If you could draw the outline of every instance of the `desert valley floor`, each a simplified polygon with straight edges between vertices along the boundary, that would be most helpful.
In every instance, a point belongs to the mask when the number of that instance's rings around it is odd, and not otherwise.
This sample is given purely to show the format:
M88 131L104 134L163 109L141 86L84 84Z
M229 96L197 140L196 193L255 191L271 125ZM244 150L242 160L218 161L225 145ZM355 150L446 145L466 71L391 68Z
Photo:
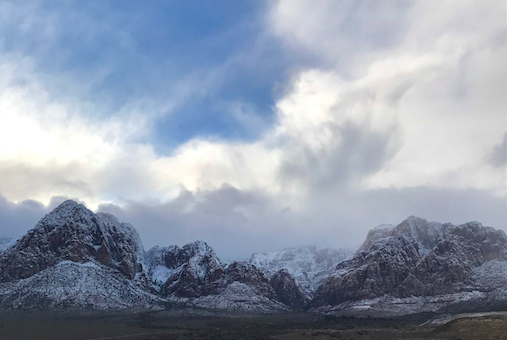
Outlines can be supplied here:
M247 339L326 339L367 340L374 339L385 340L405 339L494 340L507 339L507 313L460 314L445 318L437 318L433 315L420 315L394 319L322 318L310 313L292 313L265 315L222 313L218 314L209 312L182 309L178 310L122 315L93 314L85 315L25 313L21 314L1 314L0 319L0 339L4 340L18 339L57 340L154 339L228 339L232 340Z

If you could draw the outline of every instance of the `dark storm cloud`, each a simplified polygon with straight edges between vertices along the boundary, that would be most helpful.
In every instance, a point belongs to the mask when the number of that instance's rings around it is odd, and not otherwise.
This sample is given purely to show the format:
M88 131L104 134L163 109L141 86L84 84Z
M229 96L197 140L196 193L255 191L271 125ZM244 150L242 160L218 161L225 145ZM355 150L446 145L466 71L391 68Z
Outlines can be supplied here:
M197 240L203 240L210 244L224 260L247 259L253 252L277 250L288 247L312 244L337 248L341 247L354 248L360 245L370 229L381 223L397 224L410 215L416 215L432 221L449 222L456 224L476 220L488 226L505 230L507 225L507 210L504 197L497 197L483 190L463 189L439 189L424 187L362 191L321 191L321 195L314 195L303 210L281 204L279 199L275 199L260 192L239 190L229 185L216 190L191 192L185 190L176 198L167 202L153 201L127 201L122 207L112 204L102 204L97 210L114 214L120 221L132 223L140 234L146 249L156 245L164 246L176 244L180 245ZM48 212L69 197L53 197L47 207L36 201L28 200L15 204L0 196L0 237L11 237L20 236L30 229Z
M37 222L47 212L47 208L44 205L37 201L31 200L26 200L16 204L8 201L2 196L0 196L0 237L16 237L21 235L34 226Z
M36 200L24 200L18 203L14 203L9 201L3 196L0 193L0 237L16 237L24 235L28 230L32 229L41 218L70 197L63 196L54 196L52 198L47 206ZM76 201L83 204L85 203L75 198L70 198Z
M120 220L130 222L137 228L147 249L154 245L165 246L175 244L181 245L199 239L206 241L226 260L247 259L252 252L271 251L287 247L314 244L329 247L357 247L363 242L368 230L382 223L398 224L408 216L415 215L434 221L460 223L477 220L488 226L505 229L507 222L507 214L504 197L496 197L483 190L440 189L421 187L401 189L385 189L359 192L355 191L328 192L314 197L304 210L298 210L288 206L281 206L269 197L256 192L238 190L228 185L217 190L192 193L184 192L174 200L166 202L128 202L122 207L115 205L101 205L98 210L114 213Z
M283 229L283 213L276 209L277 205L268 197L259 192L247 191L242 191L226 185L216 190L191 192L185 190L176 198L167 202L147 202L129 201L122 207L112 204L101 205L98 210L113 213L121 220L130 222L137 228L147 248L156 245L165 246L175 244L179 245L201 239L207 242L228 259L247 256L261 244L273 249L291 245L291 235L282 236L283 230L277 230L277 226ZM273 234L279 235L273 238Z
M489 157L489 160L492 165L496 167L501 167L507 165L507 132L505 133L504 133L502 142L501 142L494 146L494 147Z

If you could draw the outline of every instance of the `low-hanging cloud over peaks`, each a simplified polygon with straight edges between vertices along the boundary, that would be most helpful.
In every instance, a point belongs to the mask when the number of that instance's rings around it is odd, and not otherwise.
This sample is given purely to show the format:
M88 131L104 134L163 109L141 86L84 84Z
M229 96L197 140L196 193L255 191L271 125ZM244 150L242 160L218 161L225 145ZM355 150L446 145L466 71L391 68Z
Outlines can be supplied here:
M397 224L410 215L421 216L431 221L450 222L457 224L477 220L488 226L503 228L506 217L503 200L483 190L467 189L438 189L426 187L418 187L403 189L382 189L362 191L325 192L306 204L304 209L293 209L280 200L275 201L260 192L239 190L228 185L215 190L191 192L183 190L176 198L166 201L122 201L118 203L101 204L95 211L113 213L121 222L130 222L138 231L147 250L155 245L165 246L176 244L181 245L200 239L204 240L216 250L220 257L228 261L246 259L254 252L279 250L283 248L313 244L336 248L344 247L353 248L361 244L369 230L381 223ZM48 207L36 201L25 201L14 204L2 198L0 202L0 224L3 236L12 237L19 236L31 228L47 213L67 198L55 196Z

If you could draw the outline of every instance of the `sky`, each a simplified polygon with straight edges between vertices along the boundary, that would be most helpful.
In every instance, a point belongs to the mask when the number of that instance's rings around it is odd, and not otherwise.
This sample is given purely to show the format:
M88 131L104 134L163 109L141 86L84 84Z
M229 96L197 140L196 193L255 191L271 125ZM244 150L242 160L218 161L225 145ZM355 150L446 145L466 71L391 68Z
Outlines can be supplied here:
M247 259L251 253L312 244L335 248L360 246L369 229L383 223L397 224L412 214L434 221L458 224L476 220L495 228L507 230L507 137L506 2L494 0L374 0L336 1L296 0L250 1L0 1L0 236L11 237L22 235L55 206L68 198L78 200L94 211L109 212L136 227L146 247L186 244L198 239L208 242L224 260Z

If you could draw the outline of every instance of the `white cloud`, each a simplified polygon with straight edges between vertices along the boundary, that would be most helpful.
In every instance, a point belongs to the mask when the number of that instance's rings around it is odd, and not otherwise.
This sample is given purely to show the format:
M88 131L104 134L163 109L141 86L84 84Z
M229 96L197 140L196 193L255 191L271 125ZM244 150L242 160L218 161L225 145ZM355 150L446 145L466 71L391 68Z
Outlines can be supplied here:
M149 143L149 126L156 123L156 105L147 103L144 98L127 103L120 114L112 114L106 105L63 94L68 92L47 85L74 86L65 77L57 81L37 71L29 57L3 54L0 59L0 191L8 200L18 202L31 197L47 204L54 195L78 196L94 207L105 201L115 202L123 198L168 200L178 196L183 187L191 191L216 190L227 183L240 190L261 192L276 197L280 209L289 206L303 210L306 204L325 192L363 191L389 187L404 188L417 186L484 189L502 196L505 183L505 168L489 166L485 160L506 131L505 120L505 27L504 23L505 3L496 1L417 1L408 6L396 1L329 2L284 0L276 3L268 14L269 30L296 53L310 53L325 60L320 67L301 69L294 73L274 108L278 121L256 142L236 142L196 138L178 147L169 156L158 155ZM194 90L186 82L179 97L185 97Z
M326 71L302 71L297 81L313 85L313 91L295 91L278 103L280 107L289 100L294 103L288 111L297 118L291 122L309 128L322 118L322 105L333 108L340 116L377 129L384 124L397 124L402 145L398 153L378 172L365 181L366 188L419 186L426 185L441 187L465 187L486 189L501 195L505 194L505 169L491 168L484 161L492 146L499 141L506 130L506 88L505 3L496 1L419 1L407 6L395 1L386 1L375 4L369 1L346 2L281 1L274 5L270 15L273 32L290 44L304 51L312 51L327 58ZM300 135L324 145L334 139L323 131L313 130L315 137L307 130ZM343 63L350 55L356 59L346 65L350 68L344 72ZM379 38L384 33L385 44L377 46L372 41ZM352 93L363 98L348 101ZM340 124L340 118L335 116L334 122ZM338 81L343 73L347 80ZM329 78L338 79L330 83ZM352 27L355 32L347 32Z

